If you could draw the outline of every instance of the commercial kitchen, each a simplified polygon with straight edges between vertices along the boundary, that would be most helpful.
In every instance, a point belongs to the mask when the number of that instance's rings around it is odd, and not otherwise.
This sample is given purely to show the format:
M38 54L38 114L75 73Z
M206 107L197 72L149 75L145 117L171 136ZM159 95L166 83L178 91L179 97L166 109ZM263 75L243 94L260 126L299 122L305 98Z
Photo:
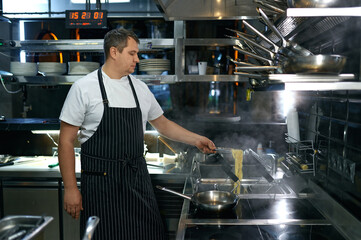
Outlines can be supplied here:
M361 44L361 1L322 0L75 0L0 0L0 202L0 239L40 239L51 240L91 239L91 233L80 232L79 220L72 219L63 208L64 187L58 164L59 115L68 92L74 82L97 69L104 63L103 37L110 29L123 28L133 31L139 38L139 62L133 75L147 84L162 108L166 117L189 130L211 139L217 147L215 154L204 154L194 147L165 138L148 124L144 136L144 154L159 208L169 239L252 239L271 240L302 239L361 239ZM221 193L233 199L227 206L220 197L212 203L202 201L202 193ZM76 175L80 189L80 143L76 142ZM92 231L97 231L95 222Z

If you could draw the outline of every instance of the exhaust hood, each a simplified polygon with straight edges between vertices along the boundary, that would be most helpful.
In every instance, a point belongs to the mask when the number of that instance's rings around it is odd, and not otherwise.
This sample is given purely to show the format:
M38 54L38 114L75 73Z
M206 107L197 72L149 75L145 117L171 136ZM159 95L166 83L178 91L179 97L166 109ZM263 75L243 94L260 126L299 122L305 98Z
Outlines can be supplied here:
M165 19L173 21L176 20L224 20L239 19L256 18L259 16L256 10L256 6L253 0L154 0L159 10L164 16Z

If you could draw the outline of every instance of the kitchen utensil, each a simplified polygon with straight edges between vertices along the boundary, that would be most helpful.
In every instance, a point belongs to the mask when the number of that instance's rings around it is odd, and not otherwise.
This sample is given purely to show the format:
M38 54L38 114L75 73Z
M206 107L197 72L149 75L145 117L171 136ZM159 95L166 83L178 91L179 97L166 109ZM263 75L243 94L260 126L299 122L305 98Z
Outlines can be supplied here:
M145 165L153 167L162 168L164 169L166 167L161 165L151 164L148 163Z
M241 36L237 37L225 35L227 37L234 39L245 41L268 53L269 54L271 59L275 59L277 54L278 53L274 52L273 51L268 49L263 46L252 40L247 38L248 37Z
M270 59L265 58L238 48L234 46L233 48L238 51L251 57L253 57L263 61L271 65L267 67L263 66L255 67L257 66L250 66L236 67L236 70L262 71L269 70L277 70L277 72L290 74L295 73L314 73L335 74L339 74L342 70L346 62L346 57L339 55L328 55L324 54L304 56L297 56L289 57L284 60L277 66L272 66L274 62Z
M47 216L41 216L19 215L13 216L7 216L0 220L0 239L15 239L30 240L35 238L53 219L53 217Z
M245 62L240 62L233 59L229 56L227 56L227 60L228 59L235 64L239 65L250 66L258 66L256 65L251 63Z
M91 240L97 225L98 225L100 218L96 216L92 216L87 219L86 227L85 232L83 237L82 240Z
M299 55L306 56L313 55L313 53L305 48L292 41L287 41L279 31L277 28L270 20L261 8L257 8L257 10L260 15L270 29L280 38L282 45L283 48L286 48L294 52L294 55ZM290 56L293 55L289 53L288 55Z
M0 167L5 166L15 165L14 164L14 162L7 162L5 163L0 163Z
M273 42L268 38L260 32L250 24L246 21L244 20L242 21L244 25L256 34L265 41L272 46L275 52L278 53L280 51L280 47Z
M258 55L247 51L235 46L233 46L233 49L241 53L249 56L256 59L261 61L267 64L268 65L273 65L273 61L272 60Z
M275 13L277 14L281 14L285 13L285 10L282 9L267 2L258 0L254 0L254 3L258 4L264 7L270 11Z
M167 147L175 154L177 155L177 152L162 138L164 137L158 136L158 139Z
M49 168L53 168L59 166L59 162L54 164L49 164L48 166Z
M225 160L221 154L217 152L218 153L213 154L209 154L206 159L206 163L220 163L222 166L223 171L230 177L233 181L238 183L239 182L239 178L232 172L232 167L227 160Z
M238 203L238 199L236 195L230 192L224 191L219 191L215 190L209 191L197 192L191 196L192 197L177 192L158 185L156 187L161 190L177 195L185 199L192 201L198 209L205 211L219 213L229 210L233 209Z

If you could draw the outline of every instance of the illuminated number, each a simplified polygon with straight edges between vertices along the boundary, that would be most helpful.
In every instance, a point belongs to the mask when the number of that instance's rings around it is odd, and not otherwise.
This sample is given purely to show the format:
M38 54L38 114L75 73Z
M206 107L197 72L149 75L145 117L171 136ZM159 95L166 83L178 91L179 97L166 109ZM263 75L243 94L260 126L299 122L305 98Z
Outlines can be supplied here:
M100 19L103 19L103 12L100 12Z
M71 12L70 15L70 19L78 19L78 12Z
M99 12L94 12L94 19L98 19L99 15Z
M82 12L81 20L82 19L86 19L86 16L87 12Z

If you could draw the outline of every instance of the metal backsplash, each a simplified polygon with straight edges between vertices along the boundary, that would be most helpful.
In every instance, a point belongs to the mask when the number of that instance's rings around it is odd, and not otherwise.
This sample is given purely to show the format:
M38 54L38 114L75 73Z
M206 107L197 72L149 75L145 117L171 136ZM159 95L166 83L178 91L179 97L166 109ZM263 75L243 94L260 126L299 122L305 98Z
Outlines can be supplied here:
M316 177L320 183L326 189L340 202L361 220L361 215L360 211L354 211L361 209L361 167L361 143L359 138L361 134L361 91L335 91L333 92L307 92L298 94L298 105L301 139L314 140L316 149Z

